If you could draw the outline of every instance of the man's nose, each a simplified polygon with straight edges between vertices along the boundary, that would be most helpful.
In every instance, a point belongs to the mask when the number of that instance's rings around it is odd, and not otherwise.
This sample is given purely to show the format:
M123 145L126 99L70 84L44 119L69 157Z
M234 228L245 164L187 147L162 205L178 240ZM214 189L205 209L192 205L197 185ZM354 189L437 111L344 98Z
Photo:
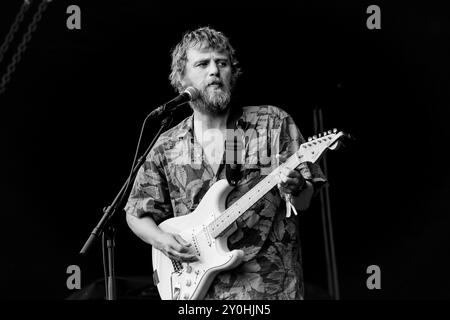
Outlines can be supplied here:
M215 76L219 74L219 69L217 65L214 61L212 61L209 66L209 75L212 76L214 75Z

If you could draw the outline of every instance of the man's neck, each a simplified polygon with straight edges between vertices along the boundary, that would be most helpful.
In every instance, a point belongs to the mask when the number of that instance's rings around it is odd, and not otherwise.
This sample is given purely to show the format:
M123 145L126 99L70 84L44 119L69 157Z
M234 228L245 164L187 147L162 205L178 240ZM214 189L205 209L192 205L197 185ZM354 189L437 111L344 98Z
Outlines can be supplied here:
M219 114L203 113L197 110L194 110L194 127L201 128L202 132L203 131L211 129L225 130L227 127L227 122L229 114L229 110L227 113L218 115Z
M211 167L213 174L216 175L223 157L224 147L224 141L226 134L227 123L229 111L225 114L221 115L213 114L207 114L194 110L194 132L196 139L203 149L203 155Z

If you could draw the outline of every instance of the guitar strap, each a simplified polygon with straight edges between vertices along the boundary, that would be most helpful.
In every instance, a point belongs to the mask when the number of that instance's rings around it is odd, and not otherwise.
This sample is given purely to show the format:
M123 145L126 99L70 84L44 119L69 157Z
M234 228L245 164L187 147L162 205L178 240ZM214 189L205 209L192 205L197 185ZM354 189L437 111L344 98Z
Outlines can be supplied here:
M234 152L233 163L229 163L229 161L227 161L225 165L226 173L226 178L230 186L237 186L238 183L242 177L241 166L242 165L238 163L236 159L236 155L238 154L237 150L237 145L236 141L234 141L230 143L225 142L226 146L224 147L227 148L227 146L231 145L233 146L228 149L226 149L226 152ZM237 137L234 137L234 140L237 140Z
M225 155L224 160L225 162L226 178L230 186L236 186L242 177L241 162L241 155L243 151L243 142L239 139L237 133L232 135L227 135L227 138L225 140ZM241 120L234 122L233 130L237 130L243 121Z

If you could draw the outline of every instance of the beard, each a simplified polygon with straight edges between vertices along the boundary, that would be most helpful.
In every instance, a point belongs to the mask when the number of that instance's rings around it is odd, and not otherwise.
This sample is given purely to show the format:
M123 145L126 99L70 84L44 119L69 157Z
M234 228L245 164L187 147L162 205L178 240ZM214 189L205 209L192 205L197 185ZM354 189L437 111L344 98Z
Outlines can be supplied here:
M220 114L225 114L228 110L228 106L231 99L231 93L229 89L222 85L220 88L213 88L208 86L199 92L199 97L195 100L191 102L192 107L197 110L203 113Z

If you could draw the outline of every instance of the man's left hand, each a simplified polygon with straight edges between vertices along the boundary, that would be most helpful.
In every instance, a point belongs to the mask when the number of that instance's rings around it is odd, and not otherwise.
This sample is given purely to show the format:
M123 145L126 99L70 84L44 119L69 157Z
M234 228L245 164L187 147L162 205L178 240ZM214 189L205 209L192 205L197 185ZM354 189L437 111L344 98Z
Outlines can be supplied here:
M303 177L299 171L286 168L280 168L280 172L279 176L280 180L278 184L278 188L283 192L289 194L293 194L295 197L305 186L306 181ZM282 155L278 155L279 163L282 163L286 161L288 157Z

